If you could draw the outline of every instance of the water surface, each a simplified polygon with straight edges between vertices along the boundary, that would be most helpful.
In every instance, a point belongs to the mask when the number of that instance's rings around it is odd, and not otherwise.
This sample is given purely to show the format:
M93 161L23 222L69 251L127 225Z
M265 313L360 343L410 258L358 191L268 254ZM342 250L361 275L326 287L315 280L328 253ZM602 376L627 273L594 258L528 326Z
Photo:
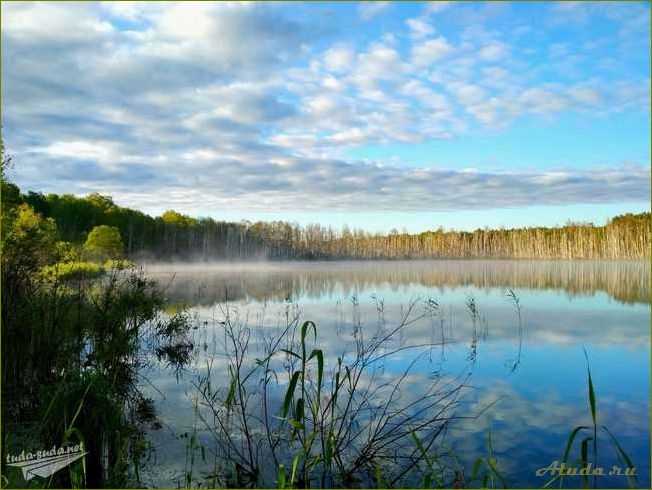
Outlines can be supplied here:
M149 434L154 450L142 483L166 487L182 485L187 455L185 433L193 430L193 383L206 367L206 358L213 358L217 383L226 379L219 351L223 334L219 321L228 310L251 329L254 341L279 330L289 312L300 314L302 320L313 320L319 327L320 345L331 359L354 348L353 325L359 323L369 335L399 322L411 304L417 319L397 341L400 346L435 343L419 356L409 388L418 391L434 371L450 374L469 372L470 386L457 413L483 415L453 423L443 442L455 451L469 472L473 459L487 454L487 437L490 430L499 467L512 487L541 487L546 481L534 475L536 470L560 459L567 436L574 426L589 424L585 348L597 390L599 422L608 426L635 461L640 487L650 486L650 266L641 262L473 261L396 261L388 262L350 262L147 265L146 273L164 284L171 309L190 306L201 327L193 334L197 355L188 369L174 376L165 366L156 364L145 373L149 381L142 387L154 398L164 427ZM398 376L417 354L402 352L387 359L383 367L387 376ZM600 442L600 465L608 470L618 462L605 436ZM626 487L625 477L602 477L597 484L603 487ZM428 300L436 301L443 323L424 313ZM198 462L193 469L193 478L199 483L211 467ZM505 295L511 289L517 294L521 308L521 329L513 300ZM478 307L475 325L468 308L470 300ZM199 428L200 440L210 447L210 436ZM579 479L569 479L564 484L579 486Z

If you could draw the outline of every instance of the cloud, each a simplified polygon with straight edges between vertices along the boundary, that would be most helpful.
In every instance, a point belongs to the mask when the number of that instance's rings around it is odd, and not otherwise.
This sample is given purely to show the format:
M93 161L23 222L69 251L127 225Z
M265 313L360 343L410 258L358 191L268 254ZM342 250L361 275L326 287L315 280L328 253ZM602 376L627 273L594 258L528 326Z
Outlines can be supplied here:
M354 60L355 53L351 45L345 44L338 44L326 50L323 56L324 62L328 69L335 72L340 72L347 71L351 66Z
M360 3L358 9L359 14L362 19L366 21L371 19L376 16L388 11L391 6L391 2L383 1L366 1Z
M534 88L524 91L519 97L519 101L529 112L543 114L562 111L568 107L569 101L563 96L542 88Z
M500 60L506 57L509 53L509 49L507 45L500 42L494 41L482 47L479 52L479 57L483 60L492 62Z
M416 39L421 39L430 35L434 33L434 27L427 22L422 19L415 18L413 19L407 19L406 24L409 28L411 32L412 37Z
M624 72L602 77L579 64L573 78L554 75L551 63L567 63L587 54L577 44L540 43L539 58L530 55L504 31L477 26L470 30L431 23L434 12L398 23L397 32L361 33L363 40L343 34L316 16L301 17L273 4L231 3L80 3L3 3L2 16L2 79L3 135L17 159L16 182L36 190L82 193L100 189L123 197L125 204L151 206L167 195L181 207L191 207L194 188L209 196L198 205L247 209L311 207L325 209L474 209L483 202L498 207L548 203L615 202L619 199L649 199L649 188L638 166L629 178L615 160L612 186L585 170L567 168L562 175L539 172L469 173L437 166L414 168L387 165L390 157L371 165L348 156L353 147L399 145L455 138L463 146L467 132L505 131L522 117L551 119L568 112L592 118L621 112L650 113L650 73ZM617 22L634 23L631 17L618 10L603 11ZM130 170L153 183L152 188L128 175ZM446 6L452 12L463 6Z
M224 152L209 147L201 153L181 154L155 163L147 156L132 155L132 161L147 162L142 168L160 171L158 180L145 195L133 190L133 178L128 172L111 174L110 168L126 170L131 167L98 163L102 176L99 181L91 174L79 180L77 158L68 158L70 146L50 148L30 156L40 169L31 176L42 190L83 192L101 183L103 189L121 199L121 203L147 209L156 206L162 192L166 197L166 205L188 213L214 212L226 206L249 211L305 209L354 210L363 211L392 210L443 210L486 209L489 203L492 208L589 203L632 202L650 199L650 168L643 165L595 168L591 170L565 169L547 171L507 172L494 172L442 169L437 167L407 168L342 160L293 157L278 148L250 148L233 145ZM366 138L363 130L354 129L334 134L330 139L334 144L348 144ZM78 158L93 157L90 149ZM290 138L285 143L297 143ZM202 200L194 199L200 193Z
M401 62L400 54L393 48L382 43L375 43L366 52L359 54L356 69L361 78L367 78L372 80L392 78L396 76L397 69Z
M92 15L92 7L88 4L80 4L79 10L53 3L35 5L28 2L3 5L2 12L2 29L3 37L5 36L31 44L50 42L58 45L89 41L99 36L103 36L113 33L113 28L111 24ZM43 19L47 19L47 28L43 28Z
M113 152L108 148L104 142L76 141L59 141L42 148L35 148L34 151L41 152L53 157L57 157L97 161L100 162L108 162Z
M412 62L419 67L429 66L452 53L454 49L442 35L436 38L417 43L412 48Z
M135 21L146 16L147 11L153 7L146 1L106 1L101 3L102 7L111 15L122 19L126 19L131 21Z
M582 104L585 104L591 106L596 106L600 104L602 100L601 94L596 90L590 87L578 87L570 90L570 95L577 101Z
M424 9L427 14L435 14L443 11L450 8L454 2L452 1L445 1L433 1L425 3Z

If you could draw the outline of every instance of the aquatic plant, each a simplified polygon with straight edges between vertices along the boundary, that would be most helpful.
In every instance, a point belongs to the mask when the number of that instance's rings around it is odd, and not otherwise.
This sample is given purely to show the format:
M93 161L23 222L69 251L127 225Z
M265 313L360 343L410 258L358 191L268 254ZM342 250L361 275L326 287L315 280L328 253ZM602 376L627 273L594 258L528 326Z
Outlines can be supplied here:
M415 314L416 300L406 309L397 325L377 332L370 338L365 338L362 329L354 327L354 349L337 357L333 364L328 364L326 355L319 345L318 326L311 321L299 322L299 316L288 317L285 327L280 333L265 340L262 355L251 360L250 330L226 310L221 325L224 329L227 387L221 388L214 383L211 364L195 384L201 399L199 413L206 430L211 434L221 461L222 484L245 487L276 486L283 488L334 487L356 487L371 481L383 482L383 486L404 486L416 479L425 454L443 435L449 424L460 416L454 412L469 373L449 377L436 372L425 391L410 394L409 385L414 366L425 357L433 344L405 345L395 342L405 328L426 314ZM392 356L410 352L411 360L398 376L390 378L382 376L381 363ZM419 447L414 445L415 438L419 439Z
M597 401L587 352L584 350L587 366L588 401L592 424L588 426L581 425L574 428L569 435L561 459L561 465L578 471L584 469L586 474L579 473L582 477L582 488L589 488L589 481L592 473L593 479L592 488L598 488L598 477L596 473L587 471L591 465L593 469L598 469L598 435L603 432L610 442L613 450L624 468L626 479L630 488L636 487L636 474L629 473L635 466L628 454L611 431L604 425L598 423ZM547 482L546 487L559 480L559 488L563 488L565 474L562 472ZM575 442L579 437L579 458L569 461Z

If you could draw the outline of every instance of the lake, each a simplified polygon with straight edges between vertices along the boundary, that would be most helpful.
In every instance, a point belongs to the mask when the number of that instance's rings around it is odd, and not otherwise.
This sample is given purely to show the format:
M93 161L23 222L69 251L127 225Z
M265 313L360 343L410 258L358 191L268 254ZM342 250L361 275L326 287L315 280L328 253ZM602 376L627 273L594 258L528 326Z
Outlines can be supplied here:
M498 467L511 487L542 487L550 477L537 477L535 471L560 459L569 433L577 425L592 425L588 399L586 350L596 391L598 422L607 426L634 461L640 487L650 487L650 265L644 262L540 261L439 261L343 262L286 262L230 264L174 264L145 266L145 273L165 286L170 311L187 306L199 328L192 331L195 354L192 363L177 373L155 359L143 373L142 389L153 398L163 427L148 434L152 447L147 469L141 476L144 486L182 487L190 463L185 434L194 432L207 451L205 463L198 454L192 464L192 484L205 486L211 467L212 436L197 420L193 406L198 377L206 374L206 360L213 360L212 382L224 386L228 383L223 354L224 328L220 322L226 313L251 330L252 361L262 340L280 329L291 315L315 322L327 365L356 347L356 333L369 337L398 323L409 313L412 319L381 363L382 375L391 380L412 366L407 389L417 393L433 380L433 375L464 376L466 387L454 412L461 417L450 424L439 446L453 451L468 473L475 458L488 455L489 433ZM608 470L620 463L606 433L599 435L599 465ZM598 476L600 487L627 487L625 476ZM568 477L564 486L580 486L580 477Z

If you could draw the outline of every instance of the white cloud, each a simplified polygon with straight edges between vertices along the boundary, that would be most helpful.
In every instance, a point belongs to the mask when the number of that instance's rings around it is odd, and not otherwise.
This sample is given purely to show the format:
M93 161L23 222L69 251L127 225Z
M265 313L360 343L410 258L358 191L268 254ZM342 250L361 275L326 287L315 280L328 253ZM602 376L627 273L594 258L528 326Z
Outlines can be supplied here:
M111 24L90 14L90 5L82 3L77 9L71 9L67 4L47 3L36 4L32 3L4 2L2 6L2 30L3 34L12 38L32 43L43 42L52 42L58 44L77 42L91 41L99 37L105 37L113 32L113 28ZM47 19L47 27L44 26L44 19Z
M503 68L494 66L482 68L483 79L481 80L488 85L499 86L508 80L509 76L509 72Z
M468 106L478 104L482 102L486 99L487 95L484 89L477 85L469 83L455 83L450 85L449 90L456 95L458 99L463 105Z
M307 106L309 110L317 116L320 117L326 116L334 112L339 108L335 100L331 97L327 95L318 95L308 101Z
M430 1L425 4L424 9L426 13L431 14L435 14L443 11L451 7L454 2L452 1L436 0L438 1Z
M345 87L344 83L336 78L331 76L327 76L322 80L322 84L324 88L337 92L341 92Z
M409 28L411 32L411 36L416 39L421 39L426 37L434 33L434 27L430 24L422 19L416 18L411 19L407 19L406 23Z
M436 111L438 111L440 116L445 116L452 117L452 108L446 96L427 87L421 81L412 79L404 83L400 88L400 92L405 95L410 97L414 97L427 107Z
M360 94L380 94L382 91L378 88L377 82L395 79L403 72L405 68L399 54L394 48L382 43L375 43L370 46L368 50L359 54L355 68L350 75L351 81L357 85Z
M132 21L134 21L146 16L146 13L157 8L156 4L152 4L152 2L142 1L126 1L107 1L101 2L102 7L106 9L111 15Z
M312 134L279 134L270 138L270 142L277 145L293 149L301 148L304 149L319 147L319 140L317 136Z
M491 62L500 60L506 57L509 53L509 49L507 45L501 42L493 41L488 44L482 47L478 53L480 58L485 61L491 61Z
M44 147L33 149L38 153L43 153L53 157L59 157L95 160L106 163L110 162L111 157L115 157L115 154L106 142L95 142L79 140L77 141L59 141Z
M585 203L634 202L649 199L650 168L642 165L580 170L575 169L538 172L490 172L421 168L409 169L386 165L368 164L329 159L285 158L260 162L225 158L209 150L201 154L195 154L182 165L166 168L167 180L148 179L148 193L144 194L120 181L128 175L117 174L102 183L103 190L119 195L126 205L141 207L155 195L166 194L166 205L185 211L189 203L196 203L197 193L202 194L202 209L223 209L227 207L244 211L265 211L272 207L276 210L316 210L347 211L392 210L396 211L486 209L489 203L492 208L536 205L556 205ZM79 183L75 177L78 167L58 169L52 167L51 176L56 176L67 191L80 192L97 182L98 174ZM348 145L367 140L363 130L355 128L332 135L333 144ZM53 186L43 185L49 191ZM202 176L194 180L193 175Z
M387 11L391 7L391 3L387 1L365 1L360 3L358 8L359 14L362 19L366 21Z
M343 72L349 70L354 60L355 54L351 45L345 44L338 44L326 50L323 56L324 62L329 70L336 72Z
M537 114L548 114L565 110L569 107L570 103L568 98L558 93L542 88L537 87L526 90L518 97L518 101L526 112Z
M352 128L347 130L339 132L333 134L328 138L330 142L335 144L350 145L354 145L366 142L370 139L370 135L367 132L360 128Z
M583 104L591 106L596 106L600 104L602 100L601 94L596 90L592 88L588 87L578 87L570 90L570 96L577 101Z
M411 52L412 61L414 64L420 67L432 65L434 63L451 54L454 50L453 48L443 36L439 36L439 37L414 44Z
M520 205L539 198L541 203L606 202L650 195L645 167L594 172L564 168L567 178L542 172L474 173L433 168L405 169L384 165L366 165L344 158L345 149L362 145L423 142L446 138L463 138L467 130L504 130L526 114L551 120L556 114L575 110L591 117L623 111L650 111L649 75L589 76L581 65L574 78L543 79L555 77L550 63L543 65L509 43L509 33L478 28L460 31L435 23L447 36L433 37L432 17L421 17L399 24L398 30L359 40L320 25L322 18L297 20L273 4L120 4L10 3L2 6L2 81L3 133L16 156L25 155L26 163L16 168L19 184L43 191L85 192L100 189L131 197L133 206L162 193L189 201L198 188L217 206L260 207L250 196L264 196L265 203L283 208L302 206L310 195L310 206L339 208L466 209L497 199L496 206ZM575 60L581 50L571 43L563 46L543 43L538 49L560 64ZM423 10L442 10L453 7L427 4Z

